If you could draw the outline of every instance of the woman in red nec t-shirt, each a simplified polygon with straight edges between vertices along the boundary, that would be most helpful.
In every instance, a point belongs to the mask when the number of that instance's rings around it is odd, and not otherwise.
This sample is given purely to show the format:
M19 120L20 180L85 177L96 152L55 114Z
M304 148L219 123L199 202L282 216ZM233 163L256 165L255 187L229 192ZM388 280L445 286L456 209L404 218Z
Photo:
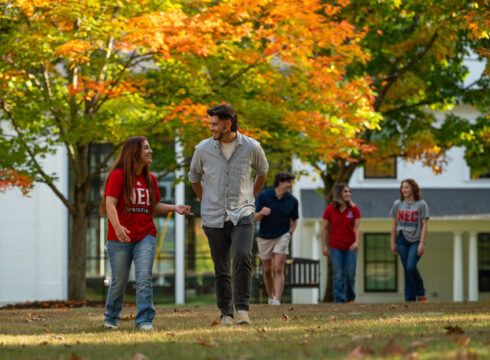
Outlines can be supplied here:
M157 231L153 221L153 214L160 214L172 211L182 214L192 215L189 205L172 205L160 203L161 198L156 178L149 170L152 162L152 151L147 139L141 135L126 140L121 151L109 172L104 184L104 195L100 207L100 215L107 215L109 219L107 248L112 274L106 306L104 327L113 329L117 328L124 300L125 288L127 284L131 265L134 260L136 287L136 303L138 311L135 320L135 327L144 330L153 330L153 319L155 315L155 309L153 304L152 277L152 270L155 253Z
M353 303L356 297L355 288L355 279L357 260L357 253L361 230L361 215L359 209L351 200L351 189L345 184L341 183L334 186L333 193L333 203L327 206L323 215L322 235L323 249L323 254L330 257L334 276L333 283L334 303Z

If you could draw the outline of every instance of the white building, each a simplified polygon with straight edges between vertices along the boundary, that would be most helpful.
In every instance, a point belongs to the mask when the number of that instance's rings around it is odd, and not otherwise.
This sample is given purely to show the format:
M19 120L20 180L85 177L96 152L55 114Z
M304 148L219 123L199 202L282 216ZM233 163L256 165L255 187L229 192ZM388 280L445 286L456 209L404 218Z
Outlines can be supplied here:
M430 212L429 229L425 253L420 260L418 267L424 279L427 299L438 301L452 301L490 299L490 178L471 179L470 170L464 160L464 149L454 147L449 153L450 162L446 170L440 175L435 175L432 170L417 163L410 163L398 158L392 172L381 177L370 177L362 167L355 171L349 184L352 190L353 200L359 207L362 215L362 239L359 248L356 281L357 302L404 301L403 269L398 257L391 253L389 245L392 220L389 214L392 204L399 196L400 181L411 177L418 182L422 190L422 195L428 204ZM325 202L316 189L322 186L320 179L301 177L294 187L294 194L300 201L300 219L292 251L294 257L321 259L321 290L293 289L293 302L316 302L325 293L326 259L322 254L321 225ZM296 162L295 169L305 168L304 164Z
M68 211L47 185L37 184L29 197L25 197L17 188L0 194L0 304L41 300L67 299L68 284ZM67 158L60 150L57 154L44 160L47 172L61 174L60 180L55 183L66 197L68 193L68 165Z

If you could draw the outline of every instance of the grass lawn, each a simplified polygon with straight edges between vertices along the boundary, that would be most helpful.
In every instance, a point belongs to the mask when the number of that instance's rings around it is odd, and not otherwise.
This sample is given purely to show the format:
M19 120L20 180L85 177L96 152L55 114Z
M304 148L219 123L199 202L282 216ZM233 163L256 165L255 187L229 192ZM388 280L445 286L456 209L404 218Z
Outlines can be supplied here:
M289 359L368 358L441 359L490 359L490 302L474 302L469 303L358 304L348 305L325 304L317 305L283 305L276 307L264 305L252 305L250 314L253 322L250 326L235 326L224 328L217 325L218 313L215 306L202 305L190 306L158 306L154 324L156 331L148 333L135 329L133 323L136 307L125 307L118 330L107 330L103 328L103 308L0 310L0 359L131 359L135 360L152 359L265 359L284 360Z

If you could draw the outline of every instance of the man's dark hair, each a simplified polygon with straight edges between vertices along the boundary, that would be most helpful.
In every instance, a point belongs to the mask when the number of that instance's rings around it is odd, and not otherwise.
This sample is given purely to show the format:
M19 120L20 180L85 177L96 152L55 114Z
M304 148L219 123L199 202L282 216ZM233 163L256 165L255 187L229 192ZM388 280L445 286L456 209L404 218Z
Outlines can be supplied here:
M276 188L279 184L281 182L290 181L295 180L295 176L291 173L287 172L280 172L275 175L274 184L274 188Z
M210 116L216 116L221 120L230 120L231 122L231 131L235 132L238 130L238 126L237 117L235 110L229 105L225 104L220 104L208 109L206 113Z

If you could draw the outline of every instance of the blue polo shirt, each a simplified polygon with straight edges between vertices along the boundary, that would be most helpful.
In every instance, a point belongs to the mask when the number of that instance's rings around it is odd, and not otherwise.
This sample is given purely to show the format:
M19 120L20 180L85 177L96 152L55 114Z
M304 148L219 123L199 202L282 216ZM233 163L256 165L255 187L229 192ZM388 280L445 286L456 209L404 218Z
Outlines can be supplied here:
M260 223L258 236L265 239L271 239L279 237L283 235L289 231L291 218L293 220L298 219L298 201L294 196L289 193L285 193L279 200L276 195L274 189L270 189L261 192L257 198L255 203L256 207L256 212L258 212L265 206L271 209L271 213L267 216L264 216Z

